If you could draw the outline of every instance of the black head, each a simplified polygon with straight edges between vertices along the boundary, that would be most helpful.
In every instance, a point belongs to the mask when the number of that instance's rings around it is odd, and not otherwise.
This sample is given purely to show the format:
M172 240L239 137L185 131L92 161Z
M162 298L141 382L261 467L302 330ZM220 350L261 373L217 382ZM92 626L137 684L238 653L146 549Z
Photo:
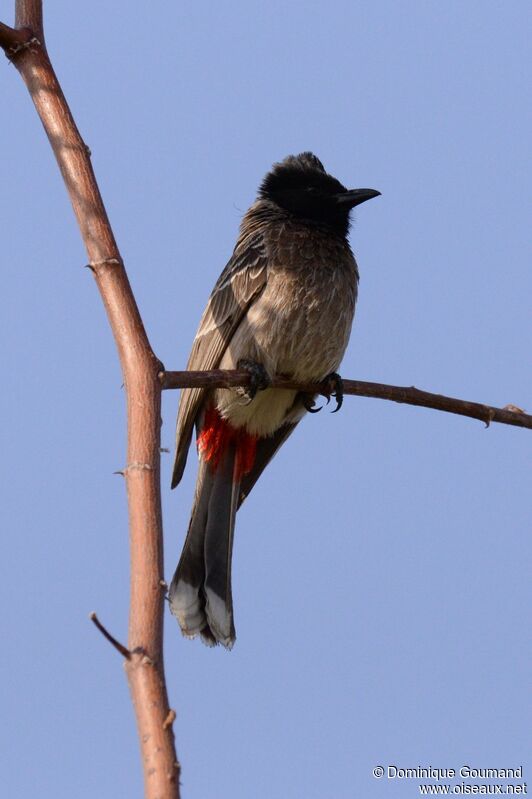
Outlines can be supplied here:
M309 151L295 156L289 156L280 163L275 164L272 169L265 177L259 189L259 197L264 200L270 200L295 216L316 223L324 225L345 236L348 232L350 211L357 205L380 194L377 190L369 189L361 189L349 190L336 179L327 173L319 159Z

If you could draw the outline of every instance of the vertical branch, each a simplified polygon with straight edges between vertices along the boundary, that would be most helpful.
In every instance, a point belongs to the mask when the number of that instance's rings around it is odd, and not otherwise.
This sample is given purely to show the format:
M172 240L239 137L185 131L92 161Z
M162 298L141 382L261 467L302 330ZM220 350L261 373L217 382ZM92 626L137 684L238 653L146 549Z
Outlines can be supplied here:
M44 45L43 14L42 7L42 0L16 0L15 7L15 27L19 29L24 28L30 29L35 37Z
M130 531L131 587L128 649L131 654L125 665L136 714L144 771L146 796L150 799L176 799L179 795L179 772L171 722L175 714L169 709L164 675L163 652L163 549L160 489L160 422L161 388L157 376L161 367L150 346L105 209L90 161L90 152L80 136L43 44L42 5L41 0L16 0L17 31L0 25L0 43L21 74L49 139L70 197L96 282L106 309L120 358L127 399L128 445L125 475L127 486Z

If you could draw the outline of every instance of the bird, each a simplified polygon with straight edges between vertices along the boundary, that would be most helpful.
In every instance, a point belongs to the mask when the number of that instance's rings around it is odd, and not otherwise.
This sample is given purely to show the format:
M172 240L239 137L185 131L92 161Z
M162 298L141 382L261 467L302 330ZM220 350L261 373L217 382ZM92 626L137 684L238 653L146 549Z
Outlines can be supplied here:
M348 241L350 213L354 207L381 194L376 189L349 189L327 172L318 157L307 151L275 163L261 182L256 200L243 217L234 252L216 283L203 313L187 365L187 370L246 369L250 374L250 388L190 388L181 391L176 430L176 444L172 488L182 479L194 426L199 463L192 510L183 550L168 592L169 606L185 636L231 649L236 639L231 582L231 565L236 512L275 453L309 410L316 413L315 398L301 391L270 387L272 376L283 375L300 384L314 384L329 379L339 407L342 399L341 379L337 373L350 336L358 289L358 268Z

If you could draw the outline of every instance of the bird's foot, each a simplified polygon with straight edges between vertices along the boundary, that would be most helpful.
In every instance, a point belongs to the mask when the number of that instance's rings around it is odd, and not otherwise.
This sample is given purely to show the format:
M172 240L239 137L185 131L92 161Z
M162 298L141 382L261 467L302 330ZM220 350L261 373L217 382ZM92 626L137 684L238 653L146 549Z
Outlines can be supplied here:
M263 365L252 360L243 358L238 361L237 368L247 371L250 376L250 386L237 388L237 393L249 404L254 398L259 390L266 390L271 384L271 378Z
M343 385L343 381L341 377L338 373L333 372L326 377L322 382L323 390L323 394L327 399L327 405L330 401L331 396L334 396L336 401L336 408L331 412L335 413L342 407L344 394Z

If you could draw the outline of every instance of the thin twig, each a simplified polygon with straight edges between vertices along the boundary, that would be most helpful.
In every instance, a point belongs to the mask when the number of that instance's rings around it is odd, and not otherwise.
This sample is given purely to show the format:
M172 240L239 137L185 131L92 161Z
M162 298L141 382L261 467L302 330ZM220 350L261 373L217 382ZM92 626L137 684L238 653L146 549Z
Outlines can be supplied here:
M99 620L96 613L92 612L89 616L90 619L106 639L111 643L114 648L128 660L131 660L131 652L113 636L109 632Z
M532 416L513 405L503 408L499 408L424 391L412 386L406 387L344 379L343 384L344 394L375 398L424 407L477 419L484 422L488 427L491 422L495 422L532 429ZM166 371L158 374L162 389L191 388L210 388L244 386L250 385L250 374L243 370L213 370L209 371ZM310 384L301 384L282 376L275 376L272 381L272 387L284 389L294 389L307 393L328 395L327 385L318 383Z

